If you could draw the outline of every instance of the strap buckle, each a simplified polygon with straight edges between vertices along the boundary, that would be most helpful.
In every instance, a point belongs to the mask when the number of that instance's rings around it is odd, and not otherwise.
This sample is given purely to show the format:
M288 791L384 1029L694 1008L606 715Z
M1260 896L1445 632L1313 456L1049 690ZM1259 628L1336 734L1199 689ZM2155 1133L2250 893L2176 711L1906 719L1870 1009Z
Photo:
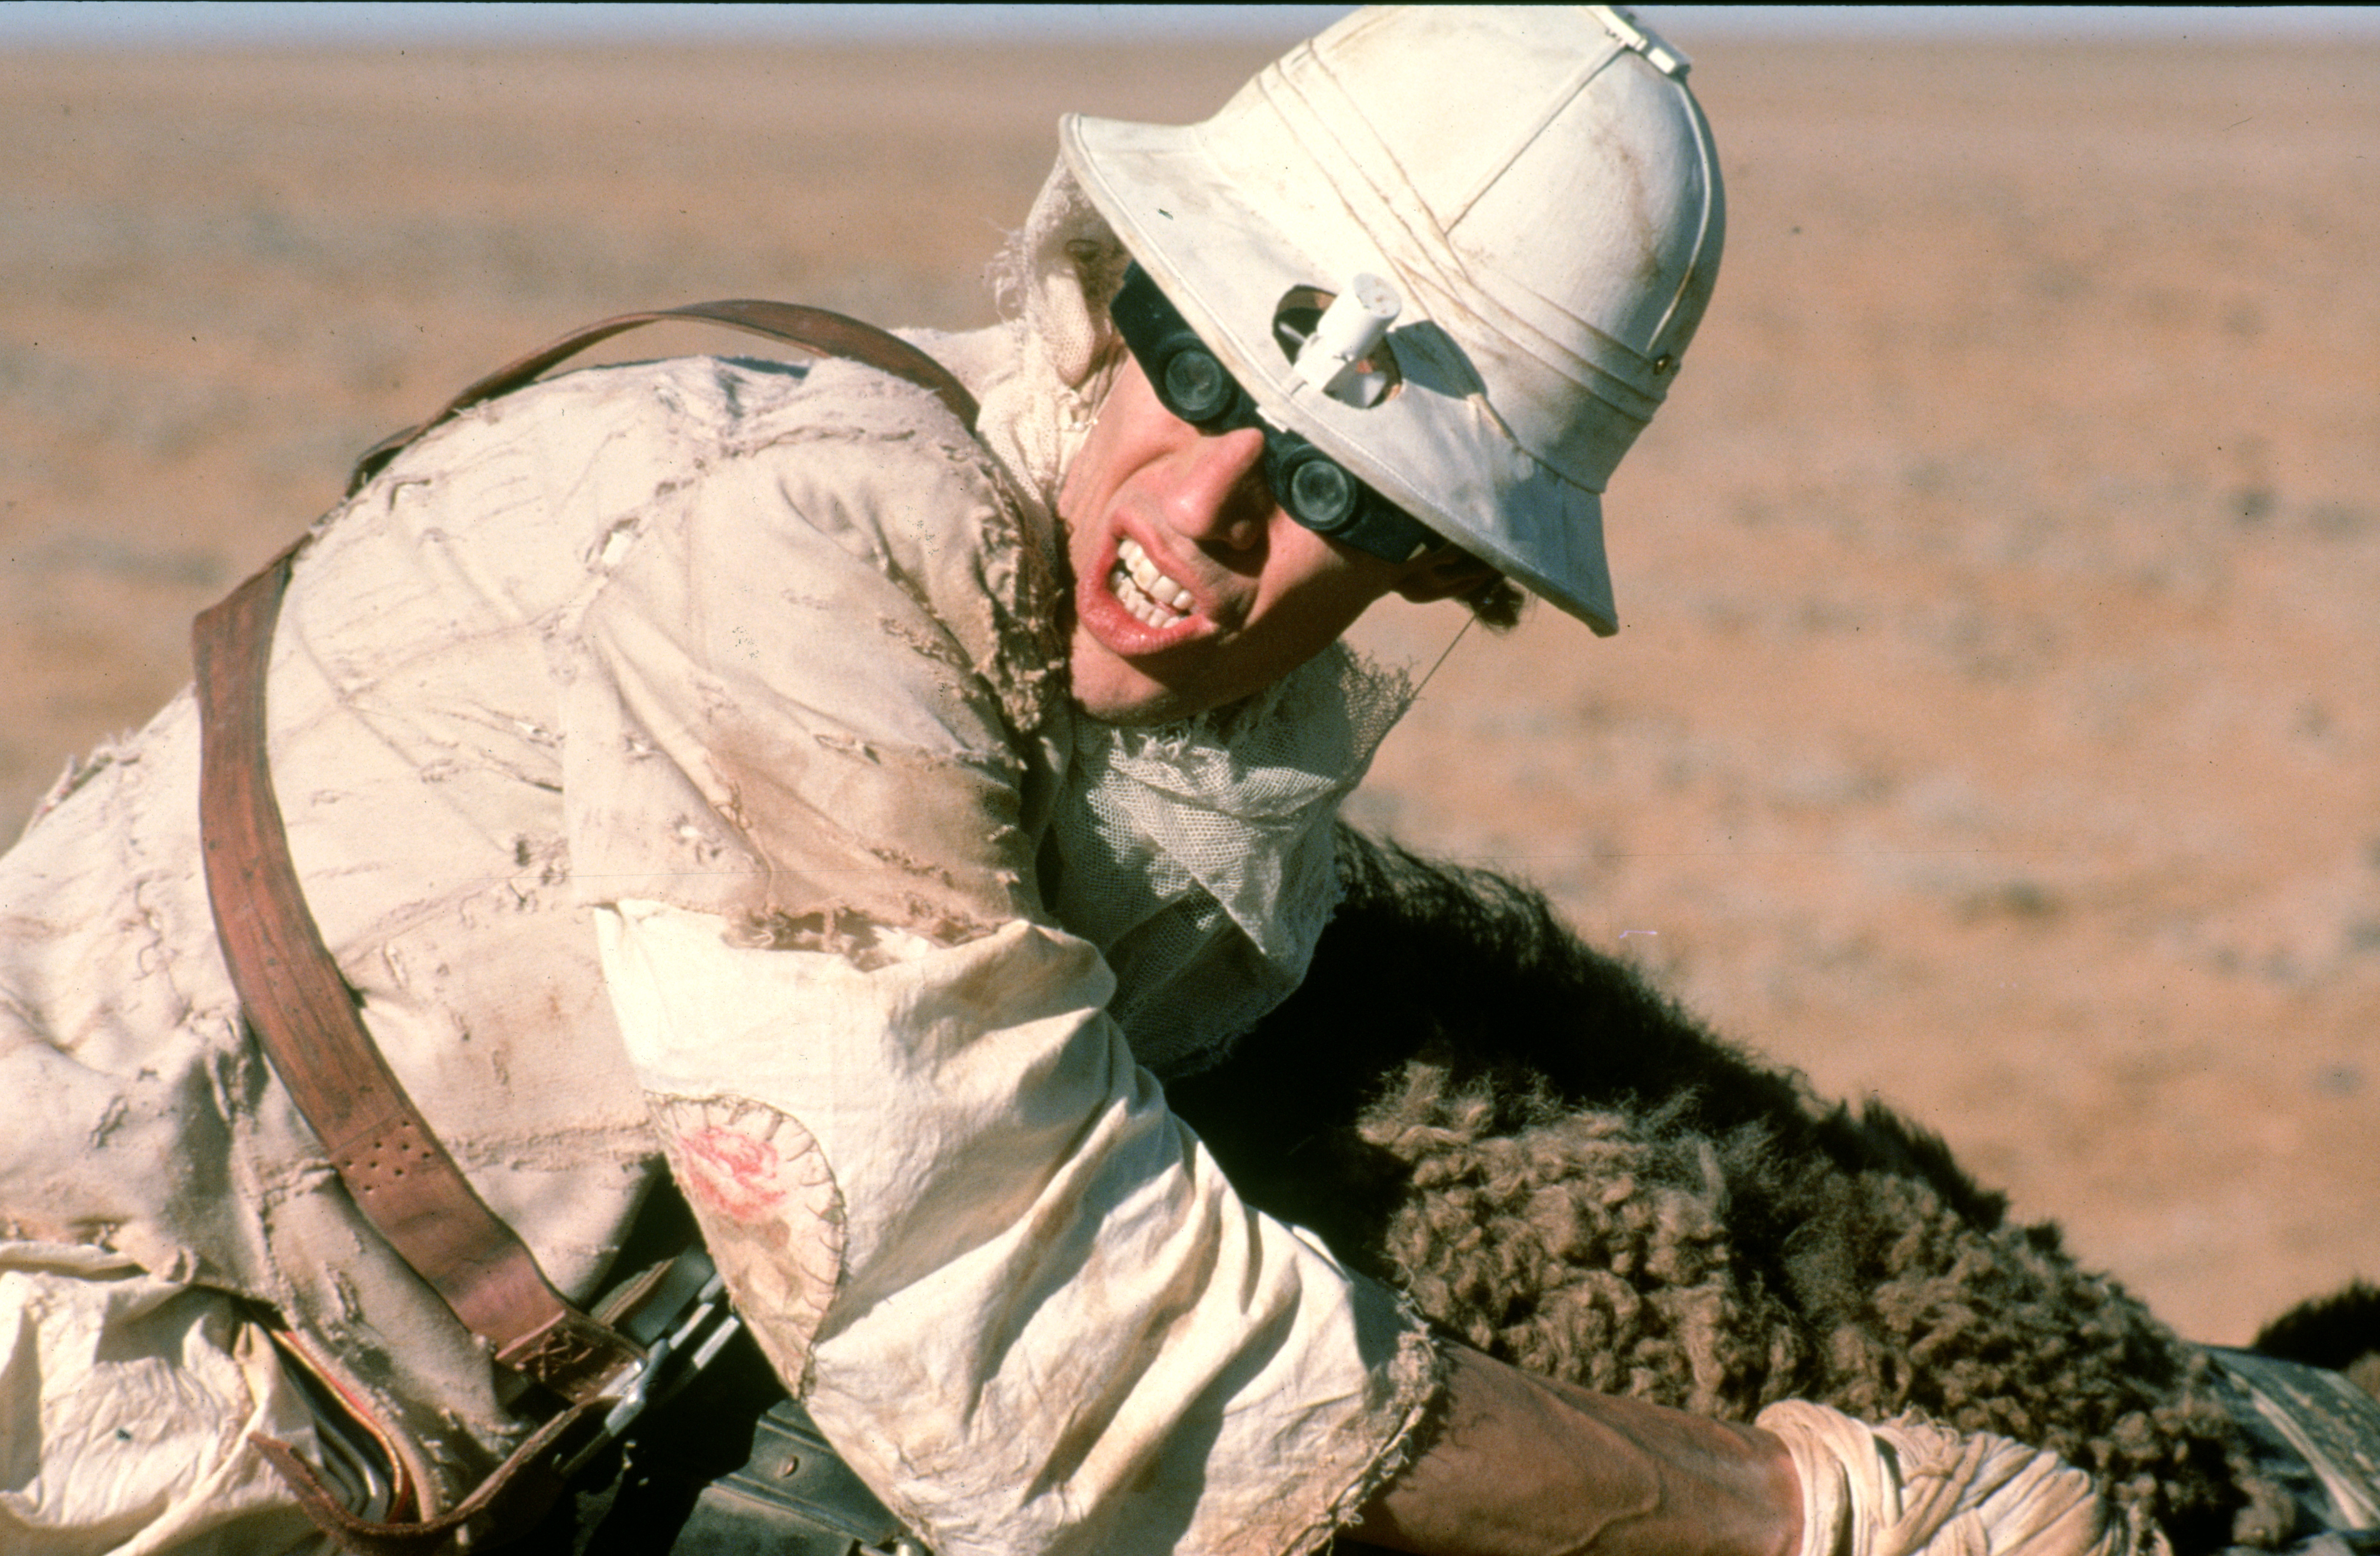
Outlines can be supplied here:
M594 1434L557 1466L565 1479L576 1475L625 1432L646 1410L676 1393L711 1363L742 1326L724 1294L724 1283L705 1249L698 1246L678 1256L628 1313L606 1315L619 1331L646 1346L643 1357L608 1382L596 1403L609 1404Z

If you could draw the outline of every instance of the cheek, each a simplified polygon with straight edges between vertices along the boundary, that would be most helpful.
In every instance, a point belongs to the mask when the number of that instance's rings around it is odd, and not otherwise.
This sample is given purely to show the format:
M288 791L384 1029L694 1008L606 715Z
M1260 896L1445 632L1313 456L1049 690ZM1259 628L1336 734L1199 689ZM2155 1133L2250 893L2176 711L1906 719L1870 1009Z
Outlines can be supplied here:
M1258 690L1298 669L1342 638L1378 596L1378 591L1339 578L1327 585L1282 597L1260 631L1252 632L1242 645L1244 652L1236 668L1237 696Z
M1066 471L1057 484L1057 510L1060 518L1083 510L1083 493L1099 467L1099 429L1096 425L1083 440L1083 446L1074 451L1074 458L1066 462Z
M1127 359L1104 394L1090 425L1075 440L1060 481L1058 508L1062 520L1079 519L1094 527L1128 476L1160 452L1168 431L1185 431L1159 407L1135 363Z
M1094 517L1112 483L1108 473L1115 459L1113 448L1115 430L1104 412L1082 435L1065 465L1059 485L1057 506L1062 521L1070 525L1075 518Z
M1385 564L1336 546L1282 516L1276 524L1271 539L1271 572L1280 580L1272 610L1283 627L1283 636L1309 643L1313 651L1337 638L1392 587L1395 570Z
M1082 553L1090 528L1088 490L1094 480L1095 461L1087 445L1069 463L1058 492L1057 514L1069 556L1078 567L1082 562Z
M1303 616L1296 637L1282 657L1292 662L1277 668L1283 675L1339 640L1354 625L1372 599L1342 596L1333 598L1327 606L1318 606Z

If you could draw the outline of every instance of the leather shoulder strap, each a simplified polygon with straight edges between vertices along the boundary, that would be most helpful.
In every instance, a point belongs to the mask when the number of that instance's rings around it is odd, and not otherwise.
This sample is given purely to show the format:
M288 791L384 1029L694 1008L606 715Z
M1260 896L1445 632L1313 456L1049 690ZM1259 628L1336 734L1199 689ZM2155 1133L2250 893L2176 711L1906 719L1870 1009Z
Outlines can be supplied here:
M874 325L827 310L760 299L729 299L621 315L589 325L509 363L468 386L431 417L376 444L357 460L346 490L351 495L412 442L462 411L516 390L579 352L635 327L670 320L710 322L805 348L820 354L860 361L929 389L972 432L978 417L977 402L957 378L929 354Z
M324 1147L359 1210L470 1330L492 1343L497 1360L572 1399L586 1400L642 1355L638 1348L568 1304L548 1282L526 1246L480 1199L413 1104L361 1023L353 995L323 944L297 880L267 764L263 667L295 551L292 547L196 622L194 642L201 733L200 807L205 873L220 943L251 1030Z
M200 815L205 874L220 943L249 1027L298 1109L317 1133L359 1210L472 1331L489 1342L497 1361L577 1402L591 1400L643 1356L636 1343L575 1307L552 1286L519 1236L480 1199L379 1052L314 921L296 873L270 773L265 692L273 632L301 539L195 622L193 634L201 737ZM873 326L820 310L769 302L730 301L621 316L581 330L477 382L429 419L376 445L356 468L358 484L424 432L467 407L520 386L577 351L635 325L663 319L710 320L875 366L934 391L972 429L976 405L953 374L924 353Z

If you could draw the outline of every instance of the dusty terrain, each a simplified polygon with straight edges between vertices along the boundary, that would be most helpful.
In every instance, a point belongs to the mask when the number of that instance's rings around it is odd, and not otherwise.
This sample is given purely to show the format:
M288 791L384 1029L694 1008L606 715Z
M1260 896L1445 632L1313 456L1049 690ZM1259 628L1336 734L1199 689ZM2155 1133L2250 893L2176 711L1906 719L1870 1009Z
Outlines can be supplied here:
M1384 754L1358 814L1413 843L1524 872L1721 1026L1804 1065L1822 1087L1897 1100L2199 1338L2237 1342L2286 1303L2380 1263L2380 48L1701 44L1685 38L1728 164L1732 228L1718 301L1670 407L1609 496L1623 635L1605 642L1548 611L1507 640L1464 639ZM73 751L143 719L187 677L186 621L335 498L347 456L492 364L576 323L633 307L718 296L786 296L889 321L963 325L990 318L978 268L1047 171L1061 108L1184 120L1208 112L1262 52L747 50L675 54L492 52L0 57L0 815L21 816ZM1434 656L1448 622L1390 621L1385 638ZM717 346L689 332L642 351Z

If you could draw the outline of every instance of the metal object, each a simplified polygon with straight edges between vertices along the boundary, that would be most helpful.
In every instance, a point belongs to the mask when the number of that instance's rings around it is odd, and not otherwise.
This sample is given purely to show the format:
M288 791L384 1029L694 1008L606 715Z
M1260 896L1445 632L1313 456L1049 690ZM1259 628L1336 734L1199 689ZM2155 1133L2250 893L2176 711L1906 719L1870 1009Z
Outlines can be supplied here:
M1366 397L1352 381L1367 376L1364 364L1378 347L1402 310L1402 299L1388 281L1368 273L1359 273L1326 309L1294 362L1298 377L1327 394L1357 404L1369 404L1378 395Z
M680 1256L656 1291L621 1328L646 1343L645 1357L613 1383L604 1396L610 1403L600 1428L558 1466L563 1479L575 1476L620 1438L648 1408L674 1395L710 1364L741 1326L724 1296L723 1282L705 1251L698 1246Z
M671 1549L674 1556L929 1556L838 1456L798 1402L785 1399L756 1421L751 1455L745 1465L704 1488Z

